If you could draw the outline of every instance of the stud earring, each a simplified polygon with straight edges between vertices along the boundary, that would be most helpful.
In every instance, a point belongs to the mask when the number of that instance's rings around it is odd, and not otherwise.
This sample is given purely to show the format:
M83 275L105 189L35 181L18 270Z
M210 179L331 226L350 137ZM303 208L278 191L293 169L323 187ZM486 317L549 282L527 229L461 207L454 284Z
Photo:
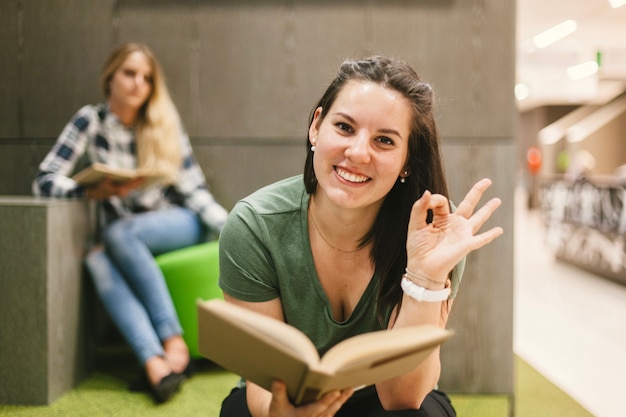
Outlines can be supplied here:
M311 145L310 150L311 148L311 152L315 152L316 148L316 147L315 145Z
M406 178L404 177L400 177L400 182L404 184L405 182L406 184Z

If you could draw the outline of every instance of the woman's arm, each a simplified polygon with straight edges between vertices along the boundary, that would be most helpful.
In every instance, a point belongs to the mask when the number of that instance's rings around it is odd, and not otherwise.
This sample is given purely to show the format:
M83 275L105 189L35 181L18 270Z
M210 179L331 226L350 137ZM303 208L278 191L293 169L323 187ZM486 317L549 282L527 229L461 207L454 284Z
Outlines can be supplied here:
M381 403L385 409L392 410L412 408L419 408L427 394L434 389L439 379L441 368L439 346L414 371L399 377L385 381L376 385L377 390ZM395 310L390 323L390 327L398 327L413 326L423 324L434 324L445 328L452 304L452 299L445 302L417 302L404 294L400 313L396 317Z
M248 407L254 417L269 416L269 406L272 398L272 394L254 383L246 381L246 390ZM274 318L284 322L284 317L282 307L278 298L267 302L245 302L232 297L225 293L223 298L227 301Z
M183 160L182 167L179 177L175 185L176 190L182 194L185 206L197 213L201 218L204 224L214 231L220 232L226 220L228 213L215 199L209 190L207 185L205 176L195 157L187 135L183 133L181 137L181 147Z
M454 213L450 213L448 198L441 195L431 195L428 191L414 204L411 215L407 240L407 267L414 275L423 278L416 284L431 290L439 290L444 287L450 272L467 254L487 244L503 233L502 228L496 227L482 233L477 232L501 203L499 199L492 199L474 213L475 208L484 192L491 184L490 180L484 179L475 184ZM387 409L419 408L425 397L437 384L441 369L438 348L418 368L403 376L377 384L376 386L382 405ZM416 301L404 293L401 308L395 310L390 320L389 327L400 327L424 324L434 324L445 328L453 300L438 302ZM428 225L425 220L428 209L433 211L433 221Z
M33 194L37 196L50 197L79 197L84 195L85 189L68 176L73 172L77 160L84 154L87 141L87 132L92 119L91 114L93 112L91 106L85 106L79 110L64 128L53 147L41 163L32 186Z

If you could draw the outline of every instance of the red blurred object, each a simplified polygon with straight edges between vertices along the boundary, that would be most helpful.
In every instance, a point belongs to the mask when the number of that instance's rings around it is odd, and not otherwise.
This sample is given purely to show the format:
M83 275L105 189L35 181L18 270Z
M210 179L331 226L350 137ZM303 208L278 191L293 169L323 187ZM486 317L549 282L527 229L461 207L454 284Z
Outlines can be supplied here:
M542 156L541 151L538 147L532 146L528 149L526 156L528 169L532 175L536 175L540 171L542 163Z

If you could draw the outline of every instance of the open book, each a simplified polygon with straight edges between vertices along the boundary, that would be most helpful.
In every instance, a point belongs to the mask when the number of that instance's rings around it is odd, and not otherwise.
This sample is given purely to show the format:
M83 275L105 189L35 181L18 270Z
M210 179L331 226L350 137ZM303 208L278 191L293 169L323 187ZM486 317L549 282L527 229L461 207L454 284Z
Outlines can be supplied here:
M88 167L79 172L72 177L76 182L84 186L88 186L96 184L106 177L108 177L117 182L124 182L140 178L146 179L143 186L146 186L163 179L162 174L158 173L136 170L113 167L101 163L95 162Z
M198 303L199 353L221 366L269 390L273 380L278 379L286 383L291 401L297 405L314 401L329 391L369 385L407 373L417 367L430 353L454 333L436 326L426 325L378 331L359 335L342 341L329 350L320 358L314 344L299 330L283 322L221 300L216 299Z

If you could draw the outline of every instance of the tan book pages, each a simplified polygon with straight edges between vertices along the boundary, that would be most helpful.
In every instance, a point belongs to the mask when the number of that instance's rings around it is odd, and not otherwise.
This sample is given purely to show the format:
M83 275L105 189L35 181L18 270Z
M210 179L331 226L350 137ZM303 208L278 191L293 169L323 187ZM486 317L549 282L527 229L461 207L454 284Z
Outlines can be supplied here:
M332 348L322 357L318 365L311 368L308 379L303 383L303 391L298 393L296 400L300 403L306 403L317 399L327 392L348 387L356 387L369 385L404 374L414 369L443 342L452 336L453 332L434 326L423 325L387 330L362 334L343 341Z
M295 328L282 322L220 300L212 300L207 302L199 303L198 319L199 331L199 352L203 355L225 368L269 390L274 379L279 379L285 382L295 397L295 391L300 385L308 370L309 364L318 362L319 358L315 347L305 335Z
M96 184L106 177L110 177L117 182L124 182L139 178L145 178L147 183L143 185L146 186L162 179L162 175L157 173L153 173L137 170L118 168L95 162L72 177L76 182L82 185L87 186Z
M213 300L199 303L199 350L202 355L231 371L269 390L274 379L280 379L286 383L290 397L297 404L311 402L332 390L368 385L407 373L416 367L438 346L450 337L454 332L434 326L417 326L367 333L342 341L331 349L320 359L314 346L304 333L285 323L221 300Z

